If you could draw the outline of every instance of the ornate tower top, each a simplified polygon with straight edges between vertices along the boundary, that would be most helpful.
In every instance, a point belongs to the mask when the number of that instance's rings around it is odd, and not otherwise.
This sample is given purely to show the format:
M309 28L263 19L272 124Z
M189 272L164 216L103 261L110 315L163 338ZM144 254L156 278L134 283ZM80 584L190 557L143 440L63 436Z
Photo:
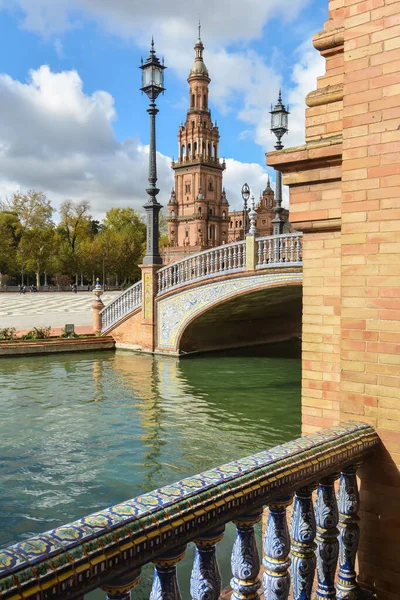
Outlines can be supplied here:
M209 83L210 81L208 70L203 60L203 55L204 47L203 43L201 39L201 25L199 20L198 30L199 28L199 33L197 41L194 47L195 53L195 60L189 75L188 81L195 77L201 77L207 79Z

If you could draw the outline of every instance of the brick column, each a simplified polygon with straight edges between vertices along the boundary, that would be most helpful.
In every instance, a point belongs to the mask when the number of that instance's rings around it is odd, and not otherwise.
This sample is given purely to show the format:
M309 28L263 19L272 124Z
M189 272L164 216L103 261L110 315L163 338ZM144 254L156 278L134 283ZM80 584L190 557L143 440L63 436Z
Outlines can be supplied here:
M142 343L142 350L153 352L157 346L157 333L156 329L157 325L157 319L155 303L155 299L157 292L157 285L158 283L157 272L161 265L142 265L140 266L142 273L142 320L141 325L142 333L141 337Z

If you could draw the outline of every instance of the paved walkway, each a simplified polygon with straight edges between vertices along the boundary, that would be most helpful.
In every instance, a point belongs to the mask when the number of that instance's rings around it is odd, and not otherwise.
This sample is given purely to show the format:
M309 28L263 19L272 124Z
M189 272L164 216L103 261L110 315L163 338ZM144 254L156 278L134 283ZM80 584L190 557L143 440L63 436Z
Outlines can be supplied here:
M42 327L49 326L58 331L68 323L75 324L77 333L88 333L92 331L92 312L91 305L94 299L93 292L79 292L75 294L71 292L42 292L32 293L28 292L24 295L14 292L0 292L0 328L14 327L19 331L25 331L35 327ZM105 292L101 299L106 305L121 292Z

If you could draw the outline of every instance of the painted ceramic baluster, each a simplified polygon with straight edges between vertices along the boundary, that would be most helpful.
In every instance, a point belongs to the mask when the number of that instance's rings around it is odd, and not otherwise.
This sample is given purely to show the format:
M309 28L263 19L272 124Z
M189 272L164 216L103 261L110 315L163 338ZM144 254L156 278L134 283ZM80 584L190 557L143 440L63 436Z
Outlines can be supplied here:
M184 557L184 549L180 548L166 554L154 561L155 568L150 600L181 600L181 596L177 577L176 566L179 561Z
M289 569L291 562L289 557L290 547L290 539L286 516L286 507L292 503L292 496L287 496L276 500L268 505L269 512L264 539L264 553L263 564L265 568L263 575L263 579L264 597L269 600L287 600L290 586L290 578Z
M355 562L359 539L358 513L359 505L359 496L357 484L356 473L358 465L348 467L343 471L340 478L338 498L339 502L339 567L337 587L337 599L346 600L356 600L359 596L359 587L356 581Z
M233 577L231 581L231 586L233 590L232 600L249 600L258 598L258 593L261 583L258 577L260 568L260 561L255 538L254 525L261 520L262 508L250 514L244 515L239 518L234 520L236 527L236 534L231 559L231 565Z
M140 570L137 570L117 578L101 588L107 593L106 600L131 600L131 590L138 584L140 577Z
M292 546L291 554L292 562L291 571L293 583L293 596L294 600L310 600L316 565L316 560L315 551L316 545L314 541L316 533L316 525L312 500L312 492L315 488L311 486L297 491L295 498L290 529Z
M216 557L216 544L223 538L224 526L218 529L215 529L195 540L196 546L196 551L190 583L190 592L193 600L218 600L221 590L221 578Z
M317 569L318 579L317 598L336 598L334 582L338 558L339 544L337 537L339 532L337 528L338 522L338 510L334 486L334 481L338 475L333 475L322 480L318 487L315 509L315 513L317 528L317 533L316 537L317 545Z

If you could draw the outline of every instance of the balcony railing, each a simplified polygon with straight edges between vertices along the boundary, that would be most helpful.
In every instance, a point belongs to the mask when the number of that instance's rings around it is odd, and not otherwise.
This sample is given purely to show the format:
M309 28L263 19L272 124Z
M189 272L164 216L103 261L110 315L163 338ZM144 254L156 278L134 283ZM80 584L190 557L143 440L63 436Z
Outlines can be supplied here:
M142 305L142 281L138 281L116 298L100 311L102 318L102 333L104 333L114 324L120 319Z
M216 544L222 539L225 525L233 520L236 526L236 534L231 557L233 600L256 600L258 589L263 588L265 600L286 600L292 586L294 600L310 600L316 571L317 598L358 598L359 587L356 580L355 563L359 533L358 518L359 500L356 476L357 468L380 441L373 428L365 424L348 422L233 462L138 497L19 543L0 552L0 600L47 600L82 599L86 593L96 588L105 589L107 600L129 600L131 591L138 583L142 566L153 561L155 569L150 600L181 600L175 565L183 558L187 542L195 541L196 551L191 579L191 597L195 600L219 600L221 580L215 552ZM254 526L260 519L264 506L269 508L261 562L257 550ZM286 511L295 494L290 527L287 522ZM337 497L334 484L340 476ZM316 493L315 508L312 500L314 489Z
M158 294L164 293L170 289L190 282L230 272L245 270L246 264L246 253L245 242L241 241L216 247L217 248L204 251L161 268L158 272Z
M295 233L264 237L257 240L258 248L258 257L257 268L265 268L269 266L296 266L302 264L302 233L297 232Z

